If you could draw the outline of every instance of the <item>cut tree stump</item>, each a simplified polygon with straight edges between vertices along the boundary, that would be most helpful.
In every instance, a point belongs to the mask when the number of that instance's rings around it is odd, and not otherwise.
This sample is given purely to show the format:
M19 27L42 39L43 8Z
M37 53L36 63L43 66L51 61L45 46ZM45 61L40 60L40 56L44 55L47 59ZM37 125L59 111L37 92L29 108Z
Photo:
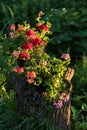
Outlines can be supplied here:
M60 109L56 109L55 107L54 111L50 111L46 109L45 105L42 105L42 94L38 92L36 88L34 87L36 86L29 85L26 81L23 76L19 75L18 74L13 72L13 73L10 74L10 81L9 83L12 88L15 92L17 96L19 107L21 107L20 109L22 108L24 113L26 116L30 116L33 111L39 118L47 117L45 118L49 119L47 120L53 123L55 127L55 130L71 130L70 119L71 115L70 106L71 105L70 100L64 104L62 108ZM67 83L67 87L66 89L68 90L68 94L69 94L71 100L72 86L71 80L74 74L74 70L70 68L68 68L64 77L64 81Z

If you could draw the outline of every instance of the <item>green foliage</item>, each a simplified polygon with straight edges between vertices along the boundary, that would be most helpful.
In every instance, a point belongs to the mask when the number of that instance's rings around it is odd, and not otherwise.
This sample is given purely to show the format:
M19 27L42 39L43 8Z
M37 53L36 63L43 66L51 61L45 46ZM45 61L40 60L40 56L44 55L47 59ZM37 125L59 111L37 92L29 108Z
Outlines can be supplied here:
M25 116L22 112L21 114L21 110L18 109L16 97L13 91L11 90L10 90L7 92L5 88L5 86L1 86L0 89L0 130L39 130L37 129L45 130L43 129L48 130L54 130L54 126L51 124L49 122L46 118L39 119L38 117L34 117L36 116L32 114L33 115L29 117Z
M80 62L74 65L75 71L75 75L73 79L73 93L72 104L71 108L72 112L72 119L73 125L72 123L73 129L77 130L81 129L82 130L86 130L87 128L87 58L85 55Z
M19 65L19 68L22 67L25 67L21 69L25 72L24 73L25 79L28 72L29 73L34 72L35 74L35 82L30 78L25 80L28 82L33 81L35 86L37 86L37 88L41 90L42 88L42 92L47 91L48 98L49 100L54 99L54 100L58 98L58 92L60 91L64 92L66 87L64 86L66 86L63 80L63 77L67 68L70 63L70 60L69 53L67 59L58 59L55 57L51 58L49 55L44 52L44 49L47 44L49 40L48 34L50 34L50 28L51 24L47 21L48 22L43 21L42 16L43 11L38 14L38 16L36 19L37 22L35 27L30 26L30 24L26 22L25 21L22 25L18 24L17 28L13 23L10 27L9 35L4 34L2 38L1 36L1 43L2 53L2 57L6 58L7 62L8 68L5 68L8 73L12 71L16 72L17 71L18 68L13 66ZM25 62L24 66L18 64L17 62L21 60ZM22 58L20 56L21 53L23 57L26 53L28 59ZM37 29L41 26L44 27L39 30ZM20 28L22 27L21 31L17 29L21 29ZM18 72L16 73L20 74L20 72ZM11 34L13 35L11 38ZM29 33L28 35L26 34ZM24 45L24 49L23 47ZM31 47L33 48L30 48Z
M74 94L78 94L76 93L80 94L87 95L86 91L87 77L87 57L85 56L83 56L81 61L80 62L76 62L78 63L74 65L75 71L75 75L73 79L73 85L76 86L75 89ZM80 88L80 89L79 90L79 88Z
M46 18L50 20L53 25L52 30L53 33L50 45L48 48L48 50L49 54L54 55L58 57L62 52L69 50L70 54L71 54L72 62L75 61L81 57L85 52L86 55L87 51L87 43L86 45L87 39L87 26L86 24L87 20L86 15L87 17L87 7L86 9L87 4L86 0L80 0L79 2L76 0L68 1L70 0L65 0L62 2L61 2L58 0L53 1L51 0L45 0L47 1L41 0L39 3L39 0L27 0L25 1L21 0L17 1L13 0L8 4L8 1L3 1L1 0L0 3L1 3L0 8L1 8L0 12L0 16L4 16L1 19L0 23L1 33L2 34L5 32L9 32L8 28L11 23L15 23L16 25L20 22L27 21L32 25L36 24L35 23L34 18L36 17L37 13L41 11L42 10L47 13L48 11L48 15Z
M10 54L15 50L18 44L18 39L21 40L18 36L18 38L16 41L11 39L10 38L7 42L6 40L6 35L4 35L2 39L2 33L3 35L5 31L9 36L9 27L11 23L15 23L15 24L23 22L25 20L29 22L33 25L34 25L34 19L39 11L43 10L44 11L48 13L48 15L43 19L48 20L50 20L52 24L52 29L51 27L53 34L50 36L51 40L48 49L49 54L54 55L57 57L63 52L63 53L70 52L73 61L79 59L80 56L87 53L87 29L86 31L87 25L87 1L85 0L78 0L80 1L76 0L69 1L71 0L65 0L61 2L58 0L53 1L51 0L40 0L42 1L36 0L25 0L27 1L22 0L16 1L18 0L10 0L10 2L7 0L0 0L0 31L1 29L0 36L0 88L0 130L20 130L31 130L35 128L36 130L39 129L39 124L41 124L40 129L54 130L53 126L47 122L47 119L37 120L37 118L33 117L33 116L29 118L22 116L16 106L16 101L14 93L11 90L8 94L5 90L4 92L2 85L6 84L5 80L8 73L12 68L14 64L10 62L12 58ZM86 57L83 58L85 58L84 62L82 61L78 65L78 63L74 66L75 70L75 76L73 80L73 89L72 108L71 106L72 114L72 118L73 130L86 130L87 128L87 118L86 120L87 112L87 95L86 89L87 83L87 66ZM43 69L43 73L45 71L44 67Z
M65 72L67 68L65 67L68 65L69 61L64 61L64 63L61 59L57 59L54 57L55 58L50 58L49 55L45 54L46 53L42 54L39 54L39 55L35 53L35 54L33 57L31 54L31 60L27 63L26 64L27 71L29 71L34 70L36 73L37 74L36 79L34 85L38 87L39 90L42 90L40 89L44 90L44 88L47 88L48 98L53 99L55 99L57 96L59 91L65 91L65 85L62 79ZM41 62L46 63L46 65L42 65Z
M87 17L87 9L85 8L81 8L77 10L78 9L71 9L64 8L60 9L51 9L51 11L49 11L47 17L46 15L45 20L49 20L52 24L52 28L51 29L53 33L51 37L50 46L48 46L48 51L49 53L57 56L58 58L58 55L62 52L69 50L72 60L72 62L73 62L80 59L83 54L85 53L87 55L87 24L86 25L87 20L86 15Z
M8 130L9 128L9 130L13 128L14 128L15 122L17 123L19 117L17 113L16 112L16 103L17 105L16 101L15 96L13 91L11 91L8 93L7 94L6 90L4 86L1 86L0 91L0 129L3 130Z
M87 112L87 104L83 104L82 108L79 108L79 109L75 107L77 106L73 107L75 106L71 106L72 116L72 129L77 130L81 130L79 129L84 130L86 130L87 128L87 120L86 116ZM87 98L87 97L86 96L86 98Z
M49 0L43 1L45 0L25 0L27 1L22 0L16 1L18 0L10 0L10 4L8 0L0 0L0 18L1 16L0 25L1 25L0 28L2 30L1 33L3 33L3 31L8 31L8 28L9 24L14 23L12 22L16 23L23 22L25 20L31 22L29 23L34 23L34 18L36 17L37 13L41 11L42 10L46 12L46 11L50 11L48 10L55 8L53 9L65 8L70 9L72 8L79 9L83 7L87 8L86 0L80 0L78 3L78 0L74 0L70 1L71 0L65 0L61 2L59 1L61 0L54 0L56 1Z
M49 130L53 130L55 129L52 123L51 123L45 118L40 118L36 116L36 114L31 111L31 115L32 116L28 117L20 110L18 108L16 97L14 93L8 85L6 81L4 84L4 82L7 78L7 74L10 72L18 73L17 77L18 76L23 76L26 81L26 85L28 82L30 85L33 83L33 84L35 88L36 86L38 91L42 90L41 91L42 96L45 91L47 95L47 98L44 94L43 98L44 102L42 102L45 106L46 104L47 110L54 110L53 101L58 101L59 96L60 96L58 92L61 91L66 93L66 86L63 80L63 77L68 66L70 62L70 58L68 54L68 59L58 59L55 57L51 57L47 54L44 52L44 48L47 44L49 40L48 35L50 33L49 29L51 25L50 24L49 22L45 22L39 18L41 18L40 13L39 14L39 15L36 20L37 20L37 23L35 27L31 27L28 23L24 22L22 25L18 25L16 29L15 27L17 26L11 24L10 28L9 35L7 34L1 35L0 42L0 48L2 61L0 61L2 70L1 76L2 76L0 87L0 129L3 130L31 130L39 130L37 129L45 130L43 129ZM25 57L20 58L19 55L22 52L24 54L30 55L29 59L25 59ZM35 79L34 80L32 75L31 74L31 78L26 76L28 72L34 72ZM23 45L30 45L31 42L32 44L32 48L26 48L28 49L23 48ZM18 64L16 61L21 60L25 62L23 66ZM43 28L40 30L36 29L41 25L45 25L45 29ZM31 31L34 33L30 33L33 35L27 35L27 31ZM34 38L39 38L39 42L37 42L38 40L33 43ZM21 68L22 66L22 74L20 70L20 68L17 72L18 67ZM16 30L21 27L23 27L22 30ZM12 36L14 37L11 37L10 32L15 35ZM32 81L32 78L34 82L30 82L29 83L30 79ZM12 54L14 50L15 54ZM5 60L5 63L3 63L3 60Z

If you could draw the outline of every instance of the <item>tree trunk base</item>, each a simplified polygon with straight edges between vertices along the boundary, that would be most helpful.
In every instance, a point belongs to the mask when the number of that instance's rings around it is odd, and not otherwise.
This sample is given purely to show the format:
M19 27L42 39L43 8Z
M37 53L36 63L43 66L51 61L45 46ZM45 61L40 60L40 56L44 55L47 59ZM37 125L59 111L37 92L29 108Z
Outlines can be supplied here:
M12 86L12 87L15 92L17 96L18 102L19 107L21 107L20 110L22 107L23 113L27 116L31 116L33 112L34 113L35 113L38 118L40 119L41 118L45 118L43 117L47 118L48 122L52 123L54 125L55 129L56 130L71 130L70 123L70 117L71 113L70 108L70 100L64 103L63 107L60 109L55 108L50 111L46 108L46 104L43 104L43 97L42 93L39 93L35 87L36 86L34 86L27 84L27 83L23 76L21 76L15 73L11 73L10 76L10 86ZM67 80L66 80L67 78L65 80L67 84L68 92L70 97L71 97L72 87L72 83Z

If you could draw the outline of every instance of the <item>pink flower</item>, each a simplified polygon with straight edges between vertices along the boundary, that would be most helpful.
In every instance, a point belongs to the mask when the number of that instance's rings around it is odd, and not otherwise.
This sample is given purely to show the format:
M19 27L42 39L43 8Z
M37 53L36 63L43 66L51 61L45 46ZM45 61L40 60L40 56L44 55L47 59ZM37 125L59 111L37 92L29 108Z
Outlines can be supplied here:
M19 51L14 51L13 54L14 57L18 57L20 53Z
M38 37L37 37L33 39L32 40L31 42L35 45L40 45L44 44L44 41Z
M63 105L63 101L59 100L58 102L54 102L53 105L57 108L61 108Z
M22 67L17 67L13 70L17 73L23 73L24 72L24 68Z
M44 66L48 65L47 64L47 62L45 61L40 61L40 64Z
M14 31L15 29L15 25L13 24L9 27L11 28L9 29Z
M19 59L28 60L30 59L30 54L29 54L25 52L20 52L18 59L19 57Z
M70 58L69 54L62 54L61 58L65 60L68 60Z
M12 38L12 40L15 36L16 35L12 32L10 32L10 38Z
M29 72L26 74L27 79L28 78L35 78L36 77L36 73L33 71Z
M64 101L65 102L69 101L69 94L63 93L60 94L60 99Z
M69 97L70 99L69 94L67 94L64 99L64 103L65 102L69 101Z
M22 48L25 50L29 50L33 49L33 45L30 41L30 43L25 43L27 44L22 45Z
M43 30L48 31L49 29L47 25L43 24L42 25L38 25L37 30Z
M26 31L26 35L31 38L36 36L36 33L32 30L30 29Z
M44 12L42 11L40 11L39 14L40 17L44 15Z
M34 83L34 79L30 78L31 79L27 79L26 81L31 84L32 83Z

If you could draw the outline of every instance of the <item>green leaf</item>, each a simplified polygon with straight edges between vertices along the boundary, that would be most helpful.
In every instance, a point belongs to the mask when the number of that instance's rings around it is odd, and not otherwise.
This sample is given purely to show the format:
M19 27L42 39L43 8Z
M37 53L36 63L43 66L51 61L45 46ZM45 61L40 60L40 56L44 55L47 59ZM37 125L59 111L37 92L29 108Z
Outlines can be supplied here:
M77 119L76 118L76 111L75 107L71 106L72 116L73 120Z

